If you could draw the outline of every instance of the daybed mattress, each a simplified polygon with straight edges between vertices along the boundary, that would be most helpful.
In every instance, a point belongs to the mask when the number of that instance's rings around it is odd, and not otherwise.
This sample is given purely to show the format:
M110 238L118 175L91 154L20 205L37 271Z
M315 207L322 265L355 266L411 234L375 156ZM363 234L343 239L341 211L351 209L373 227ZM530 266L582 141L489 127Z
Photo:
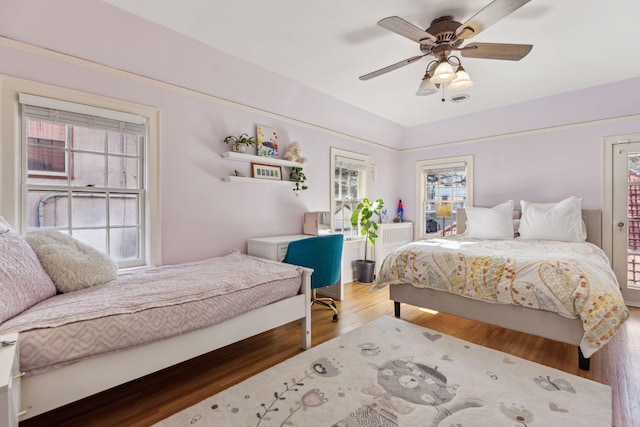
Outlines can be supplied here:
M581 318L585 332L580 347L587 358L608 341L628 317L629 313L622 298L617 281L605 255L599 247L589 243L572 243L537 240L485 240L471 239L456 235L445 238L427 240L408 244L395 251L384 260L372 291L391 284L408 283L418 287L426 287L488 302L510 304L554 312L566 317Z
M148 343L212 325L260 307L299 294L302 270L297 267L254 258L234 252L226 256L195 262L128 272L105 284L70 293L57 295L38 304L0 325L0 333L20 332L20 368L29 376L89 357Z

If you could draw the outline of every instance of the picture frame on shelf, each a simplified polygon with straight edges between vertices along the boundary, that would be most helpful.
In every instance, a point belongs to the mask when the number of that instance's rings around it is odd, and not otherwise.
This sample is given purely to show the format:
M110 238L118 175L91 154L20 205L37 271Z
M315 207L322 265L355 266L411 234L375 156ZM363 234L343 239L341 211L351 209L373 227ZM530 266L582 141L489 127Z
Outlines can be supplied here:
M252 177L254 178L274 180L282 180L282 170L281 166L270 165L252 162Z
M260 156L278 158L278 138L277 131L272 128L260 125L256 125L256 144L257 154Z

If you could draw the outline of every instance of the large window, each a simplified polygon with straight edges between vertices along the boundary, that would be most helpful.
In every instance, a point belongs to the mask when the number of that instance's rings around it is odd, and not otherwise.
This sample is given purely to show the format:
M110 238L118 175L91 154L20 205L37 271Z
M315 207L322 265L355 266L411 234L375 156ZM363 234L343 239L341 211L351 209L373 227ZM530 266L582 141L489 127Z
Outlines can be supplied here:
M471 156L448 158L417 162L417 197L419 201L417 214L420 237L424 238L455 234L456 218L456 210L472 204L472 192L473 160Z
M333 148L331 150L331 165L333 172L333 187L331 195L332 216L331 221L332 232L341 233L348 239L359 237L358 228L352 228L350 221L351 214L362 199L366 197L367 179L367 171L369 167L369 157L364 155Z
M146 119L141 116L29 95L20 94L22 121L23 160L22 164L23 200L22 213L27 230L47 228L66 233L112 257L123 267L144 265L146 261L146 202Z

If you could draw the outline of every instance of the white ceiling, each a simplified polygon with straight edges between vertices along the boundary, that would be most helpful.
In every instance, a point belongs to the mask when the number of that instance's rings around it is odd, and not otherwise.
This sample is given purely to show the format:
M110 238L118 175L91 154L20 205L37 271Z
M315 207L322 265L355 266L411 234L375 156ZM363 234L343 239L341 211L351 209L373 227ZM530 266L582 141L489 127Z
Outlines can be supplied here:
M640 76L640 37L637 29L640 16L640 0L533 0L467 42L522 43L535 45L530 54L519 62L466 58L460 58L476 85L463 91L472 97L463 103L440 102L441 94L419 98L415 93L431 56L368 81L359 81L359 76L421 53L417 44L376 25L381 18L397 15L421 28L427 28L433 19L443 15L451 15L462 23L488 4L491 0L327 0L319 1L297 0L103 0L109 3L308 86L404 126L412 126ZM446 91L447 98L457 92Z

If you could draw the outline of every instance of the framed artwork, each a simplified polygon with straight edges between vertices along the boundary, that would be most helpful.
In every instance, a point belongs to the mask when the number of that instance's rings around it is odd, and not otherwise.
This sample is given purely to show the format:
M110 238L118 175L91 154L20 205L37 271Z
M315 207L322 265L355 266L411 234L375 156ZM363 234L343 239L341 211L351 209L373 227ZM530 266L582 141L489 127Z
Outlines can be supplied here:
M277 133L275 129L259 125L256 128L257 139L256 137L257 145L257 154L261 156L277 158L278 156L278 137Z
M252 176L255 178L267 179L276 180L282 180L282 173L281 166L268 165L257 163L252 163Z

